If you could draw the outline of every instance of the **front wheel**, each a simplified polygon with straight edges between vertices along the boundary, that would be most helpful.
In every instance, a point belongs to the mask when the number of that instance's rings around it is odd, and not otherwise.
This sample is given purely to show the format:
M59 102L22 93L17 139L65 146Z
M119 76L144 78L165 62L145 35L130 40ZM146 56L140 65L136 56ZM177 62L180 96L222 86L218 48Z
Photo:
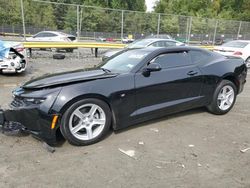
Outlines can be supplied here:
M73 104L69 108L64 114L62 118L62 124L60 128L63 135L71 144L80 146L87 145L95 143L99 141L106 135L109 130L111 123L111 113L108 105L104 102L98 99L83 99Z
M236 94L237 90L235 84L228 80L222 80L220 84L217 87L214 93L213 98L211 104L207 106L208 110L212 113L214 114L221 115L225 114L231 110L235 102L237 93Z

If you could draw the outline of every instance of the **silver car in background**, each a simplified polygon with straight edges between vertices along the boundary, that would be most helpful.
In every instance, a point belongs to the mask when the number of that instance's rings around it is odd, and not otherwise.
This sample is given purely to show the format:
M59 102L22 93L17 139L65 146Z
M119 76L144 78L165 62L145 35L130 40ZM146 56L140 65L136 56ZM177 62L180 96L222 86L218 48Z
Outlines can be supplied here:
M77 41L76 36L72 35L57 31L42 31L36 34L31 37L27 37L26 40L28 42L75 42ZM68 52L73 52L74 48L65 48L67 49L62 49L60 50L64 50Z
M112 56L113 56L119 52L120 52L127 49L136 49L150 47L157 47L155 48L164 47L182 46L185 46L185 44L181 42L172 39L168 39L152 38L147 38L143 39L137 40L130 44L125 47L126 48L120 49L107 51L103 56L102 59L104 61L108 59Z

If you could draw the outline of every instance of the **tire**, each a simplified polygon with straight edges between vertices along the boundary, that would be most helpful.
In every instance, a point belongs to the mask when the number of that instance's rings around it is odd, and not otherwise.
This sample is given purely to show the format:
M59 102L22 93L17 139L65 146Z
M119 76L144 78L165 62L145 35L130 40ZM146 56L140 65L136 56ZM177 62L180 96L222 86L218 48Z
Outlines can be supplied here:
M250 68L250 57L248 57L245 62L248 69Z
M65 55L61 54L54 54L53 57L53 59L65 59Z
M236 99L237 93L237 89L234 83L228 80L222 80L218 85L213 95L213 98L211 104L207 106L207 109L212 113L217 115L221 115L225 114L231 110L234 105Z
M109 106L105 102L98 99L90 98L88 99L84 99L77 102L71 105L63 115L62 119L62 123L60 127L62 134L69 143L73 145L81 146L93 144L103 139L106 135L110 129L111 123L111 112Z

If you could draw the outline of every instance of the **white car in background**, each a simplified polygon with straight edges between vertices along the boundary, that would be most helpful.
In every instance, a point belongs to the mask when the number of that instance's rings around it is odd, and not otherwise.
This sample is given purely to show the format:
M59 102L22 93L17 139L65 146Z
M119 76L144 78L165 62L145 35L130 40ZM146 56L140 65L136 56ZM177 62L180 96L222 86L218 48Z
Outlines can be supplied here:
M77 41L76 36L68 34L62 32L54 31L42 31L36 34L31 37L27 37L26 40L26 41L31 42L75 42ZM73 52L73 48L62 49L65 50L68 52Z
M27 64L25 56L26 54L25 48L23 47L22 43L18 42L14 42L0 41L0 72L3 73L20 73L25 71Z
M250 40L232 40L234 41L227 42L220 46L216 46L214 49L214 51L223 55L228 56L233 56L240 57L245 60L247 67L250 68Z

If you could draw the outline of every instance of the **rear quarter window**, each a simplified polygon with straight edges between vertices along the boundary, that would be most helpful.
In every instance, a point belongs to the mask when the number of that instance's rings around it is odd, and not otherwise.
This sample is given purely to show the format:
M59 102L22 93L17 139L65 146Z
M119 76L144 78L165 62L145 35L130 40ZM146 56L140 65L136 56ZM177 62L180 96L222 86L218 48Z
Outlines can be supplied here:
M177 67L190 65L191 63L190 58L187 52L185 51L181 51L183 52L178 52L162 54L155 58L154 63L159 63L163 69Z
M191 58L191 60L193 64L202 63L206 63L212 60L213 59L213 55L207 52L196 50L191 50L190 49L189 54Z

